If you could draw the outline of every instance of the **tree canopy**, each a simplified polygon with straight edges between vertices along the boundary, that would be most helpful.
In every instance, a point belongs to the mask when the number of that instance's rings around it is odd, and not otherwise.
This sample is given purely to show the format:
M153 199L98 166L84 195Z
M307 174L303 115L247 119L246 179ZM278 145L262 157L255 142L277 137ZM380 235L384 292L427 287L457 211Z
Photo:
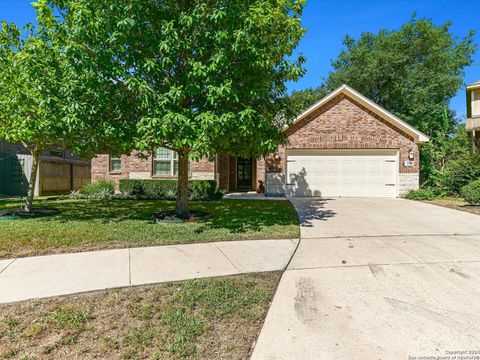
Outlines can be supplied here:
M303 73L302 56L289 60L304 32L300 18L305 0L259 0L241 1L231 0L185 1L173 0L119 1L95 0L41 0L36 3L42 14L41 24L60 35L69 56L80 72L97 73L95 83L101 84L103 99L93 99L103 104L107 99L110 105L100 109L118 109L118 116L110 121L126 121L125 132L132 132L134 141L121 145L150 152L157 147L165 147L179 153L179 197L184 201L179 211L186 212L185 197L187 158L211 157L218 152L246 156L258 155L271 151L284 139L282 130L291 115L286 106L286 82L298 79ZM128 102L122 103L110 97L112 86L116 92L128 93ZM120 140L113 132L110 141Z
M435 137L437 133L448 133L454 124L454 113L448 112L448 128L444 123L445 111L449 109L450 99L454 97L464 83L464 68L473 62L472 56L476 47L473 41L473 30L463 38L458 38L450 31L451 23L436 26L431 20L413 18L397 30L383 30L376 34L365 32L356 40L347 35L344 40L345 48L332 63L334 69L329 75L326 85L331 90L345 83L352 87L428 135Z

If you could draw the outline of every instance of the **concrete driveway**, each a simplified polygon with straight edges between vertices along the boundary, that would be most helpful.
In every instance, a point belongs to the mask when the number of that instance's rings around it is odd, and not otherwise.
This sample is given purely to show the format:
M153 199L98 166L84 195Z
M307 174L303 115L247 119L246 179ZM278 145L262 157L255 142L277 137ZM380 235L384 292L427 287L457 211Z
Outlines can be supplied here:
M480 216L402 199L369 199L363 198L311 199L292 199L302 223L300 245L283 276L252 356L254 360L263 359L412 359L423 356L445 356L450 351L480 351Z

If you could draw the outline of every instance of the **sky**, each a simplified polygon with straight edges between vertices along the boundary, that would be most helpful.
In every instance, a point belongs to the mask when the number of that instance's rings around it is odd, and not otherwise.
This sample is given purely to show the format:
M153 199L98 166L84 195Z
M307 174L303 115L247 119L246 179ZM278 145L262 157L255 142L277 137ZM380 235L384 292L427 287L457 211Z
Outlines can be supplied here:
M439 25L449 21L453 23L451 30L456 36L463 37L471 30L476 30L475 42L480 45L480 4L478 0L308 0L302 19L307 32L300 44L297 51L302 53L307 59L306 67L307 71L306 75L298 82L289 84L290 91L319 86L331 70L331 60L335 58L342 49L342 39L346 33L357 39L363 31L377 32L381 29L399 29L401 25L409 21L413 13L417 13L418 18L431 18L435 24ZM21 26L29 22L35 22L35 14L31 4L31 0L0 0L0 20L13 22ZM466 75L465 81L468 85L480 79L480 47L474 57L474 65L465 69ZM460 116L464 116L466 109L465 90L463 87L452 101L452 107Z

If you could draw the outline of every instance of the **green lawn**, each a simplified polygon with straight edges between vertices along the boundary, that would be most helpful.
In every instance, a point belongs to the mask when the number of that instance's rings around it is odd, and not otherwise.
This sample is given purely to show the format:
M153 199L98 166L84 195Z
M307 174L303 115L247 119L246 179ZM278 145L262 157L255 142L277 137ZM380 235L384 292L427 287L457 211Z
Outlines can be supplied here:
M60 212L56 214L32 219L12 220L0 220L0 258L78 251L92 249L191 243L248 239L285 238L299 238L299 228L297 216L293 207L288 201L226 200L199 202L191 202L191 209L202 210L212 215L209 219L193 223L165 223L155 224L150 220L153 212L164 209L173 209L175 202L155 200L59 200L39 199L34 202L34 207L56 209ZM0 199L0 210L18 208L21 203L17 200Z
M256 339L280 278L278 272L211 279L197 280L106 291L49 299L28 301L9 305L0 305L0 358L5 359L177 359L248 359L252 344Z

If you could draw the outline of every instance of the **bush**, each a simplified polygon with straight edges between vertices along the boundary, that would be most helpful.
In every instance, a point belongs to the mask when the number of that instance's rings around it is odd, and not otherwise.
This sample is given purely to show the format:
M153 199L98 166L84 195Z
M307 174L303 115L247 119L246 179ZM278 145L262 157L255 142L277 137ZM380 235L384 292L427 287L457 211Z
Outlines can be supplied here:
M447 162L444 169L440 174L438 184L449 194L454 195L458 195L463 187L471 182L480 178L480 155L469 155L455 160L451 160Z
M480 180L475 180L464 186L461 191L461 194L465 201L472 205L480 205Z
M405 199L416 200L433 200L440 197L444 196L444 194L441 190L434 188L422 188L424 189L411 190L405 195Z
M176 198L177 190L177 180L156 180L124 179L120 181L120 191L134 197L157 199L168 199L172 200ZM213 180L189 180L189 198L192 200L211 200L221 198L222 194L216 191L216 182Z
M96 182L85 185L81 190L81 193L86 195L89 198L100 199L104 199L109 198L113 196L115 191L115 181L110 181L103 179L101 179Z

